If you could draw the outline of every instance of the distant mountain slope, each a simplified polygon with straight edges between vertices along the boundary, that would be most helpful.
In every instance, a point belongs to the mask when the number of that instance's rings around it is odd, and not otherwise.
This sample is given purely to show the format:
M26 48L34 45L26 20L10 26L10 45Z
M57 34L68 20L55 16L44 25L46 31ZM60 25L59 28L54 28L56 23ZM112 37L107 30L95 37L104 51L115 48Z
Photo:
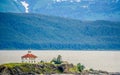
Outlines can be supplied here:
M32 13L36 13L48 15L64 17L77 19L82 20L107 20L116 21L120 21L120 0L0 0L0 12L4 12L21 13L25 13L27 7L28 11L27 12Z
M26 11L25 10L21 3L19 2L21 1L17 1L17 2L14 0L0 0L0 11L3 12L14 12L18 13Z
M0 49L41 49L77 49L75 50L84 49L101 49L101 50L105 49L105 50L109 49L113 49L115 50L120 49L120 22L114 22L101 20L95 21L82 21L70 19L62 18L58 17L48 16L36 14L26 14L18 13L20 14L12 13L0 13Z

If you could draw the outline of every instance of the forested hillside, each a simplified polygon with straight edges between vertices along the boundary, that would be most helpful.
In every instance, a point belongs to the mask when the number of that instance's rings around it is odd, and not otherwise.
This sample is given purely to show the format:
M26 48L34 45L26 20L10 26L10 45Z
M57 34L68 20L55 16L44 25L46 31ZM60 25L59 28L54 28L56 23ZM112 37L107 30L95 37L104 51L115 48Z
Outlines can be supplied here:
M107 49L114 50L120 49L120 22L116 22L100 20L94 21L83 21L65 18L56 17L37 14L32 14L14 13L0 13L0 49L56 49L68 49L68 50L72 49L81 50L81 49L88 50L90 49L107 50Z

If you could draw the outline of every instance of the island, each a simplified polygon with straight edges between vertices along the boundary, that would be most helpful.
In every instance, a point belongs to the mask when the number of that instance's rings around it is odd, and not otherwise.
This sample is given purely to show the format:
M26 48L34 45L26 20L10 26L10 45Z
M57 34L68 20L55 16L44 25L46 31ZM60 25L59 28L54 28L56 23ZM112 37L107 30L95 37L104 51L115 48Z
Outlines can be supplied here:
M23 62L17 63L9 63L1 64L0 67L0 75L58 75L63 74L67 75L65 74L70 75L68 74L73 75L120 75L120 73L115 73L117 72L113 73L109 72L100 70L95 70L91 68L89 69L87 69L85 65L81 64L82 63L74 64L70 63L67 61L62 60L62 56L60 55L59 55L51 60L52 61L46 62L42 60L41 60L38 62L35 61L35 58L37 58L37 56L33 54L29 51L27 51L29 52L25 55L21 57L22 61Z

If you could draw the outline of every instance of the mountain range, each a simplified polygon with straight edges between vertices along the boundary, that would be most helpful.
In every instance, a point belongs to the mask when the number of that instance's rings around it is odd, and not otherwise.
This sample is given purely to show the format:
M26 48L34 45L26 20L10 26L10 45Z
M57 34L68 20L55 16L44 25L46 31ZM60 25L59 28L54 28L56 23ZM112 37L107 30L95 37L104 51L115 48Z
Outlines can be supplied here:
M58 50L56 49L69 50L111 50L120 50L120 22L103 20L89 21L82 21L77 19L73 19L60 17L43 15L39 14L27 13L5 13L1 12L0 15L0 49L41 49L39 50L44 49L46 50L49 49Z
M0 0L0 12L5 12L22 13L35 13L47 15L63 17L68 18L78 19L81 20L93 20L91 21L98 20L105 20L116 21L120 21L120 0Z

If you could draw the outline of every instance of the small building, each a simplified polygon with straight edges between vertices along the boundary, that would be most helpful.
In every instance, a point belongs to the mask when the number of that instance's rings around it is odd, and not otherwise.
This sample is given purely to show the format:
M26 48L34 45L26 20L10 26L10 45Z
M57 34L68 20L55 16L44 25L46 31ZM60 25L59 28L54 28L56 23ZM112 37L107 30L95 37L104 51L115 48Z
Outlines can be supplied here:
M32 51L28 51L28 53L22 56L21 57L22 63L36 63L36 58L38 57L30 52Z

